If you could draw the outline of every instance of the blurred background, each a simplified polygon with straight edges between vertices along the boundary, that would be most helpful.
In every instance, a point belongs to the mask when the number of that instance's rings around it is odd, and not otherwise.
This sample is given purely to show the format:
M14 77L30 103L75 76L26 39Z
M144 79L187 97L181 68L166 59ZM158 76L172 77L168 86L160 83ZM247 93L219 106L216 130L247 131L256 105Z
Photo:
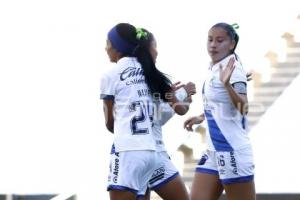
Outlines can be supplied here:
M202 113L201 88L209 61L206 49L207 33L211 26L219 22L238 23L240 27L237 31L240 36L237 52L247 70L253 72L253 80L247 85L250 104L249 122L250 134L255 154L257 192L261 194L291 194L280 198L299 199L300 188L298 183L300 164L298 157L299 136L297 125L300 99L297 94L300 83L300 16L299 3L292 0L279 0L275 2L256 0L244 2L235 0L221 1L214 0L201 2L194 0L153 1L135 0L122 1L70 0L37 1L4 0L0 2L0 175L0 199L11 200L43 200L54 199L59 200L70 199L85 200L108 199L106 188L110 151L112 136L105 128L99 92L101 75L112 66L105 52L106 34L111 27L120 22L128 22L140 27L144 27L153 32L157 40L159 53L157 66L162 71L170 75L173 81L195 82L198 90L190 110L185 116L175 117L167 123L163 129L168 152L184 177L187 187L191 184L194 168L205 145L204 137L206 130L205 125L197 127L196 132L188 133L183 128L183 121L189 117ZM158 199L154 194L153 199Z

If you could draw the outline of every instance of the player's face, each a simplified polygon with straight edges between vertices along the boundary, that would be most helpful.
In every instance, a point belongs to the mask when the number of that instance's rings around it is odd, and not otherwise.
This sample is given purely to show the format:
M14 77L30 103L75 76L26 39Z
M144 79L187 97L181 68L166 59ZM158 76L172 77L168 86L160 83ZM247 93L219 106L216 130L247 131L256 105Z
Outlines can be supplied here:
M157 44L155 39L153 39L152 43L151 41L150 49L149 50L154 62L155 63L156 63L157 55L158 55L157 48Z
M115 50L112 45L110 41L107 38L106 45L105 49L108 55L111 62L117 62L120 58L121 54L120 56L120 53Z
M207 49L210 56L214 65L216 63L218 62L231 53L231 51L234 47L235 43L235 41L230 38L226 31L222 28L218 27L214 27L209 30L207 44Z

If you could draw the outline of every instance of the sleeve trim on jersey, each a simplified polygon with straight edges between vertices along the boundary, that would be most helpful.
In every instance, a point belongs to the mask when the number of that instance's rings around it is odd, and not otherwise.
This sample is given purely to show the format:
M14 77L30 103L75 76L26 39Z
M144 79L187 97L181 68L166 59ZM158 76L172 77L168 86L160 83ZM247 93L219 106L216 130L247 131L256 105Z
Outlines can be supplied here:
M239 82L235 82L231 84L234 89L238 94L247 95L247 83L246 83L242 81L237 81ZM243 86L239 85L241 84L245 85Z
M100 95L100 99L107 100L114 100L114 95L110 95L102 94Z
M247 87L247 83L244 81L237 81L230 84L233 85L237 83L242 83L246 85Z

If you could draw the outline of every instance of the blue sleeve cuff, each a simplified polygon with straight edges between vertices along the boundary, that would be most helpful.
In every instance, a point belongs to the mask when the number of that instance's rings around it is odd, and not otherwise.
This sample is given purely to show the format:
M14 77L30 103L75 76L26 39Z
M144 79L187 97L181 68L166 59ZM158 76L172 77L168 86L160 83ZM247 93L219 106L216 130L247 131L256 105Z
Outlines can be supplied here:
M114 100L114 95L110 95L102 94L100 95L100 99L107 100Z

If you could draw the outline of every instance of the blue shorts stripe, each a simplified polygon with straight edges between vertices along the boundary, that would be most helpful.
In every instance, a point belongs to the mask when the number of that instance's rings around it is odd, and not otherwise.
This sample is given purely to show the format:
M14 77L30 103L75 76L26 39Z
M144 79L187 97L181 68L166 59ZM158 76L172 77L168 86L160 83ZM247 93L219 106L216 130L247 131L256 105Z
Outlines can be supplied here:
M176 178L179 174L179 172L177 172L170 177L162 182L155 186L151 187L151 190L155 190L159 188L163 185L167 183Z
M134 189L128 187L117 185L110 185L107 187L107 191L114 190L116 190L129 191L135 194L137 194L138 191Z
M223 184L227 184L240 183L252 181L254 179L254 175L249 175L251 176L246 176L234 178L225 179L221 179L221 183Z
M195 171L198 173L204 173L209 174L218 175L218 171L210 169L205 168L201 168L197 167Z
M138 194L136 198L136 200L138 200L146 196L144 195Z

